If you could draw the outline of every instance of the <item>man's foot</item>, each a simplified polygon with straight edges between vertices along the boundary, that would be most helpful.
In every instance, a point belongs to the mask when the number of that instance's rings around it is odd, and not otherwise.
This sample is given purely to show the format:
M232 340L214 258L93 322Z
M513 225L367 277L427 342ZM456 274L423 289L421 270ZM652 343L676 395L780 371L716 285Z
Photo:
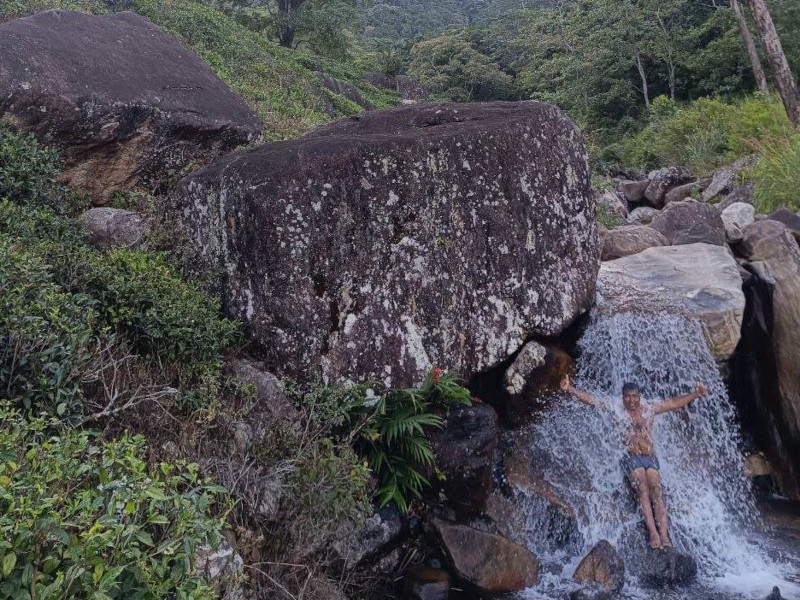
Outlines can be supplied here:
M662 547L665 548L671 548L672 546L671 542L668 537L664 537L663 539L662 537Z
M659 536L655 536L651 535L650 543L650 547L653 549L662 549L663 547L661 539Z

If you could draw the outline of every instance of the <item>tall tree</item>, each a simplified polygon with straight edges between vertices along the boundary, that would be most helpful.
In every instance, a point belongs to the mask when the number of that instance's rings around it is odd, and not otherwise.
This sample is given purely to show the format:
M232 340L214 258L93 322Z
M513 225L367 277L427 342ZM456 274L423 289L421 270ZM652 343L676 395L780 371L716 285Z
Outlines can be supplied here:
M800 97L798 93L797 86L769 11L764 0L749 0L750 5L759 34L766 51L774 74L776 86L780 95L789 118L795 126L800 126Z
M767 79L753 39L750 32L746 17L738 0L731 0L731 6L736 17L738 24L741 37L747 50L751 65L759 90L765 93L768 91Z

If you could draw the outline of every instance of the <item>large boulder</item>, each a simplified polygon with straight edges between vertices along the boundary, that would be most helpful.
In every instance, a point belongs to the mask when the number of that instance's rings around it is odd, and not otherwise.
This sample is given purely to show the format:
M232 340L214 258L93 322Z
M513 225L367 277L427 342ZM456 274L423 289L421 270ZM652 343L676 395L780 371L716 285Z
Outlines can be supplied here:
M227 156L181 181L176 198L177 210L199 258L198 268L222 274L217 287L229 315L245 320L259 352L276 374L302 379L321 374L324 380L377 379L396 387L419 383L434 365L458 371L466 379L511 357L530 336L556 336L593 304L599 253L594 199L583 142L575 126L557 109L544 103L499 103L406 106L392 110L371 112L325 126L310 136Z
M254 114L198 57L146 18L129 12L98 16L62 10L54 10L0 24L0 90L0 116L18 127L62 148L66 167L64 177L71 185L88 191L96 203L105 203L113 192L141 185L150 190L164 188L178 172L192 165L203 163L253 139L261 130Z
M644 198L644 194L649 185L650 181L646 179L644 180L622 180L620 183L621 190L625 198L628 202L635 203L641 202Z
M396 543L403 533L404 527L403 519L395 506L391 505L377 511L370 517L359 523L348 521L340 523L336 530L333 547L347 570L369 559L373 559L377 556L387 554L387 550Z
M774 212L769 217L769 219L783 223L791 234L795 237L799 244L800 242L800 215L785 208L781 208Z
M683 554L672 548L666 548L658 550L648 550L641 567L639 578L641 584L646 587L655 588L662 588L668 586L687 585L695 581L697 573L697 562L691 556Z
M697 239L690 241L686 239L681 240L683 244L701 242L712 243L719 241L709 236L716 232L721 241L718 245L724 244L724 226L719 211L711 205L690 200L671 202L660 214L654 217L650 225L654 229L666 237L667 241L671 244L675 243L675 238L684 231L683 236L692 235L692 229L696 232Z
M739 174L756 163L759 159L759 155L752 155L742 158L729 165L725 165L717 169L712 175L711 182L703 192L702 197L704 201L710 201L720 196L730 192L736 187L736 182Z
M487 404L477 403L470 406L461 406L451 409L442 428L432 428L428 433L435 459L436 469L444 475L444 479L437 477L435 473L430 473L429 478L435 490L444 493L450 505L458 514L463 515L478 513L484 510L492 487L492 466L499 433L497 416L493 408Z
M694 198L695 193L697 196L704 189L708 182L706 181L693 181L686 184L681 185L671 189L665 194L664 203L665 205L676 201L681 201L690 198Z
M755 218L755 209L751 204L739 202L731 204L721 212L722 220L725 228L726 236L729 242L736 242L741 240L743 235L743 230L753 222Z
M606 540L600 540L580 562L573 576L573 580L578 584L596 586L608 592L618 592L622 589L624 582L624 564L613 545Z
M753 223L745 229L741 249L742 254L751 261L751 268L760 274L761 278L771 283L771 305L762 312L761 318L766 320L774 357L778 391L777 406L765 407L771 412L771 427L782 439L776 440L780 448L800 448L800 248L784 224L770 219ZM785 457L791 462L795 473L800 473L800 454L794 451L794 456ZM792 493L797 494L796 486Z
M613 228L609 230L603 241L602 257L603 261L611 260L639 253L647 248L668 245L668 240L660 233L647 225L631 225Z
M602 193L598 193L598 201L597 199L598 208L608 216L617 217L622 220L626 219L628 214L625 205L615 192L611 191L607 191Z
M731 356L740 338L740 332L745 304L741 278L736 261L726 247L706 244L691 244L650 248L638 254L603 263L598 278L598 304L601 311L613 313L631 311L668 311L687 314L696 318L702 323L710 350L717 359L724 360Z
M715 204L716 208L721 212L734 203L742 203L753 204L753 199L755 187L754 182L749 182L743 185L737 186L723 199L717 204Z
M526 548L497 535L479 530L463 525L458 525L434 518L432 525L450 565L461 580L482 594L497 596L510 592L517 591L536 585L539 579L540 564L538 558Z
M725 244L726 239L725 230L707 223L699 222L688 226L687 228L676 231L672 240L672 245L681 245L703 243L721 246Z
M650 173L649 178L650 182L644 194L644 198L655 208L663 208L667 192L674 188L682 185L691 182L693 178L690 171L682 167L666 167Z
M631 211L628 216L628 223L635 225L646 225L651 223L654 218L660 214L660 210L650 207L644 206L640 206Z

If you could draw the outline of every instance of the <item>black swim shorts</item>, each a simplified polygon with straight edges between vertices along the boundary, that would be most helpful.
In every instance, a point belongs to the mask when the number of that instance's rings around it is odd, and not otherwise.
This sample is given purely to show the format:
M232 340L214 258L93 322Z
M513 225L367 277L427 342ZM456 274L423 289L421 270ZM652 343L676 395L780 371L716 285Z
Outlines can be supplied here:
M638 468L659 470L660 468L659 461L655 455L645 455L627 454L621 461L623 469L626 475L630 474Z

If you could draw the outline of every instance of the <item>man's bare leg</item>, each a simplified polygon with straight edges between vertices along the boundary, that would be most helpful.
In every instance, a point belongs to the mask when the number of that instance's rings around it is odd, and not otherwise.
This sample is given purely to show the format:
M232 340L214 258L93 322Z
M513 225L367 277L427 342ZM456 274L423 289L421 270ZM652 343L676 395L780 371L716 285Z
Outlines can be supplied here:
M662 542L655 523L649 491L649 487L646 474L644 468L637 468L631 474L631 478L633 482L633 486L638 496L640 506L650 537L650 546L655 549L662 547Z
M668 532L668 517L663 495L659 471L653 469L646 469L646 478L653 506L655 518L660 534L662 546L667 547L671 547L671 543Z

